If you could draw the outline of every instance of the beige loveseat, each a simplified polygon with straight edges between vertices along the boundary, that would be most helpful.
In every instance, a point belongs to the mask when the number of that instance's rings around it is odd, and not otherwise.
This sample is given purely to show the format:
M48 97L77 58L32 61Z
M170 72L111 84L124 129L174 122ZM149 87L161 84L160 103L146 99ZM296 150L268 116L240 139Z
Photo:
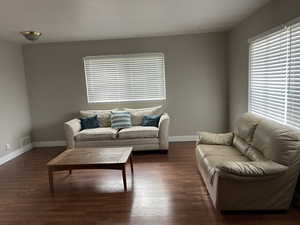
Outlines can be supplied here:
M101 127L99 128L81 130L80 119L74 119L64 123L64 126L67 143L67 148L92 147L105 147L132 146L134 150L168 150L169 143L168 140L169 118L168 113L163 113L161 107L152 107L154 108L134 109L123 108L121 109L112 109L115 110L124 110L130 112L132 121L132 127L118 130L111 128L110 117L111 110L92 110L80 111L81 117L87 117L97 115L100 121ZM156 115L158 114L162 114L158 127L146 126L141 126L144 115Z
M300 135L298 131L270 120L259 117L251 113L246 113L238 120L233 133L221 134L216 134L204 132L200 132L199 142L196 148L196 153L197 165L209 193L214 206L219 210L284 210L288 209L292 200L300 168Z

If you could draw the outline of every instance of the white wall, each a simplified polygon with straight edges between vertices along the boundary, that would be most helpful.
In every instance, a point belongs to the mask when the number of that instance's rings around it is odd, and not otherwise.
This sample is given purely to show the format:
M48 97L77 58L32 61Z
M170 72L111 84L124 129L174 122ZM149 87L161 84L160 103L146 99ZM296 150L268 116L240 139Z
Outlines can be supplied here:
M23 62L22 49L20 45L10 43L4 41L0 41L0 106L1 104L0 113L0 157L20 148L20 142L23 137L30 136L31 126L31 122L25 75ZM6 151L5 144L9 144L11 147L10 151Z
M249 48L248 39L279 25L285 23L294 18L300 16L300 0L273 0L265 6L243 21L230 32L229 41L229 107L229 113L230 127L232 127L237 118L243 113L248 110L248 62Z
M115 40L93 41L24 45L24 51L25 69L28 82L33 122L33 135L34 141L52 141L64 139L63 122L69 120L78 115L80 109L110 109L124 106L140 108L158 104L160 102L152 103L142 102L126 104L87 104L85 80L82 57L105 54L139 53L148 52L161 52L165 54L167 98L167 111L171 116L170 131L170 136L195 135L196 131L203 130L218 132L223 132L227 130L227 53L227 33L213 33L162 37L125 39Z

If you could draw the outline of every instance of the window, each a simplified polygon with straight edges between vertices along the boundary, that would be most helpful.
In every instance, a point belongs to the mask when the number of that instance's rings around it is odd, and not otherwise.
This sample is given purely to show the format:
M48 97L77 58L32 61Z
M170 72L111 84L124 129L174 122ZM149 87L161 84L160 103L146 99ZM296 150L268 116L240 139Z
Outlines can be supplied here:
M84 58L84 63L87 91L87 98L89 103L110 102L141 101L163 100L166 99L165 80L165 76L164 55L161 53L151 53L147 54L132 54L124 55L102 56L93 56Z
M268 117L281 123L300 128L300 23L292 23L260 37L250 41L249 58L249 111L256 113L262 116Z

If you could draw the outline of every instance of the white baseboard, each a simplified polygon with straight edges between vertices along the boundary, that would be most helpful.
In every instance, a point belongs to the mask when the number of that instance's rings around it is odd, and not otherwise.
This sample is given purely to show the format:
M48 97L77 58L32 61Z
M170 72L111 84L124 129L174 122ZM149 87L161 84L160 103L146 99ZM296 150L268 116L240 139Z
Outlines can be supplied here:
M12 152L8 154L1 157L0 158L0 165L1 165L11 160L24 153L25 152L26 152L32 149L33 147L33 145L31 144L29 144Z
M53 147L66 146L66 141L62 140L58 140L60 141L46 141L34 142L33 145L35 147Z
M66 146L66 141L62 140L57 140L59 141L46 141L34 142L33 145L35 147L55 147ZM169 139L170 142L183 142L192 141L196 141L198 140L198 136L194 136L190 135L192 136L170 136Z
M196 141L198 140L198 136L196 135L191 135L187 136L170 136L169 139L170 142L183 142L192 141Z

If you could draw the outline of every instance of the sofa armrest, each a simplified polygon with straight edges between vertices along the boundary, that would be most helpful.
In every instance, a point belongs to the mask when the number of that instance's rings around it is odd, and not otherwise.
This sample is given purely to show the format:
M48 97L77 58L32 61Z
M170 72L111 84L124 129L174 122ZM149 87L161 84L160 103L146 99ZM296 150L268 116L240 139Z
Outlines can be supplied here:
M160 148L160 149L164 150L168 150L169 146L169 139L168 141L169 135L169 123L170 119L168 114L164 112L160 118L159 124L158 126L159 130Z
M231 146L233 141L233 134L232 132L226 133L219 133L203 132L199 132L198 135L199 135L199 139L197 143L198 144L218 145L226 145Z
M285 172L288 168L288 167L275 162L270 160L268 161L261 161L241 162L237 162L233 161L223 163L217 167L217 168L223 172L239 176L246 177L259 177L272 176L279 175Z
M81 130L81 126L80 121L79 119L74 119L64 123L64 127L65 133L67 144L67 148L75 148L75 143L74 136Z

